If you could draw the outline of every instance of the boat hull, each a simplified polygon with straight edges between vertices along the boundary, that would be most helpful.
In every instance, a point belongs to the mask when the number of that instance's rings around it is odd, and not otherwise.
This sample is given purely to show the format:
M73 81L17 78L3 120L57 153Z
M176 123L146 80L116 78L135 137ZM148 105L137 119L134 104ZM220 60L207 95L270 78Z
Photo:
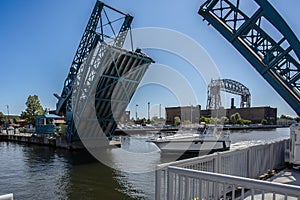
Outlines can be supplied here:
M163 140L151 141L164 153L188 153L207 154L212 153L218 151L222 151L229 150L230 146L230 140L222 139L218 140L208 139L207 140L203 139L195 139L193 140Z

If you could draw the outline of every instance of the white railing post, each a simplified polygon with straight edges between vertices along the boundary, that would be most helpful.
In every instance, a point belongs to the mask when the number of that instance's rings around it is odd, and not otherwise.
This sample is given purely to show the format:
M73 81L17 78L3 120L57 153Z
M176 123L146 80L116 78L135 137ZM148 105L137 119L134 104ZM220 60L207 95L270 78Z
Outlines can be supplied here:
M222 168L221 164L222 166L221 159L221 154L217 152L215 156L215 167L214 172L217 173L221 173L221 166ZM214 198L219 198L219 188L217 183L213 183L213 189L215 192L216 197Z
M170 172L168 169L167 171L168 175L167 188L167 200L170 200L174 199L174 196L173 196L176 191L176 189L174 192L173 187L174 185L173 184L175 180L174 180L174 176L175 176L173 172Z
M214 162L214 168L213 172L218 173L219 173L220 167L219 157L219 153L216 153L216 155L214 155L214 160L213 158Z
M274 143L271 143L269 147L269 169L272 170L275 166L276 168L274 160L275 160L275 158L273 158L278 156L278 152L277 151L275 155L274 148Z
M247 151L248 161L248 177L252 178L253 176L253 159L252 161L253 156L252 153L253 155L252 147L249 147Z
M156 181L155 186L155 198L156 200L160 200L161 198L161 180L162 182L161 177L162 170L160 169L156 169L155 176L155 183Z
M183 195L184 197L184 199L191 199L189 198L190 190L189 179L186 175L185 177L185 195Z
M285 140L284 147L284 160L285 162L289 162L290 160L290 142L288 139L286 142Z

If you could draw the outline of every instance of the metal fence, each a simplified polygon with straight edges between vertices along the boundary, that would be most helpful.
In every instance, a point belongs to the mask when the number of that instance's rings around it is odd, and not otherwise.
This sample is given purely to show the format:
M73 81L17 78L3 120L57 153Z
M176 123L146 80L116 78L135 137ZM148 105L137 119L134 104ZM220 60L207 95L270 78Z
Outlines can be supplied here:
M237 149L224 152L214 153L214 154L178 161L162 164L157 166L156 175L156 185L155 189L156 195L156 200L167 199L168 187L168 167L173 166L192 170L218 173L236 176L251 178L256 178L269 170L273 169L284 163L284 157L285 147L289 140L285 140L281 141L267 144L254 146L243 149ZM212 188L207 185L208 191L217 188Z
M168 169L169 176L168 177L168 193L167 200L200 200L204 199L207 200L224 199L222 200L231 199L279 199L300 200L300 187L298 186L289 185L264 181L247 178L221 174L194 170L175 167L170 166Z

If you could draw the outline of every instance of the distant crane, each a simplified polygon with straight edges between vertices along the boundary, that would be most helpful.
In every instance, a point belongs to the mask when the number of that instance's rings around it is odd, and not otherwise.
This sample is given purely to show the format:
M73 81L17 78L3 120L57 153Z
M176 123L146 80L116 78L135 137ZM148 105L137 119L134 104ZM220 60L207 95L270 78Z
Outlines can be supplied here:
M240 0L207 0L200 8L198 13L223 35L248 61L291 107L300 116L300 43L295 34L279 14L267 0L254 0L258 8L251 16L247 16L241 9L241 5ZM269 27L265 25L267 24L277 31L276 37L268 33Z

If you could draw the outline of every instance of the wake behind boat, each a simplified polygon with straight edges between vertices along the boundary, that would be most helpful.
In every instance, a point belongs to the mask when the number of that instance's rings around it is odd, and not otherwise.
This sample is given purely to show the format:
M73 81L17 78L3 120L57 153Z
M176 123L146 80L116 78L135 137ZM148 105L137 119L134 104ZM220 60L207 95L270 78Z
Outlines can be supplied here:
M211 126L209 127L202 123L197 130L178 130L175 134L171 135L161 135L158 137L149 139L148 142L152 142L164 153L179 153L183 154L190 153L195 154L195 153L203 155L211 153L218 151L222 151L229 150L231 142L228 134L222 130L224 128L220 126Z

